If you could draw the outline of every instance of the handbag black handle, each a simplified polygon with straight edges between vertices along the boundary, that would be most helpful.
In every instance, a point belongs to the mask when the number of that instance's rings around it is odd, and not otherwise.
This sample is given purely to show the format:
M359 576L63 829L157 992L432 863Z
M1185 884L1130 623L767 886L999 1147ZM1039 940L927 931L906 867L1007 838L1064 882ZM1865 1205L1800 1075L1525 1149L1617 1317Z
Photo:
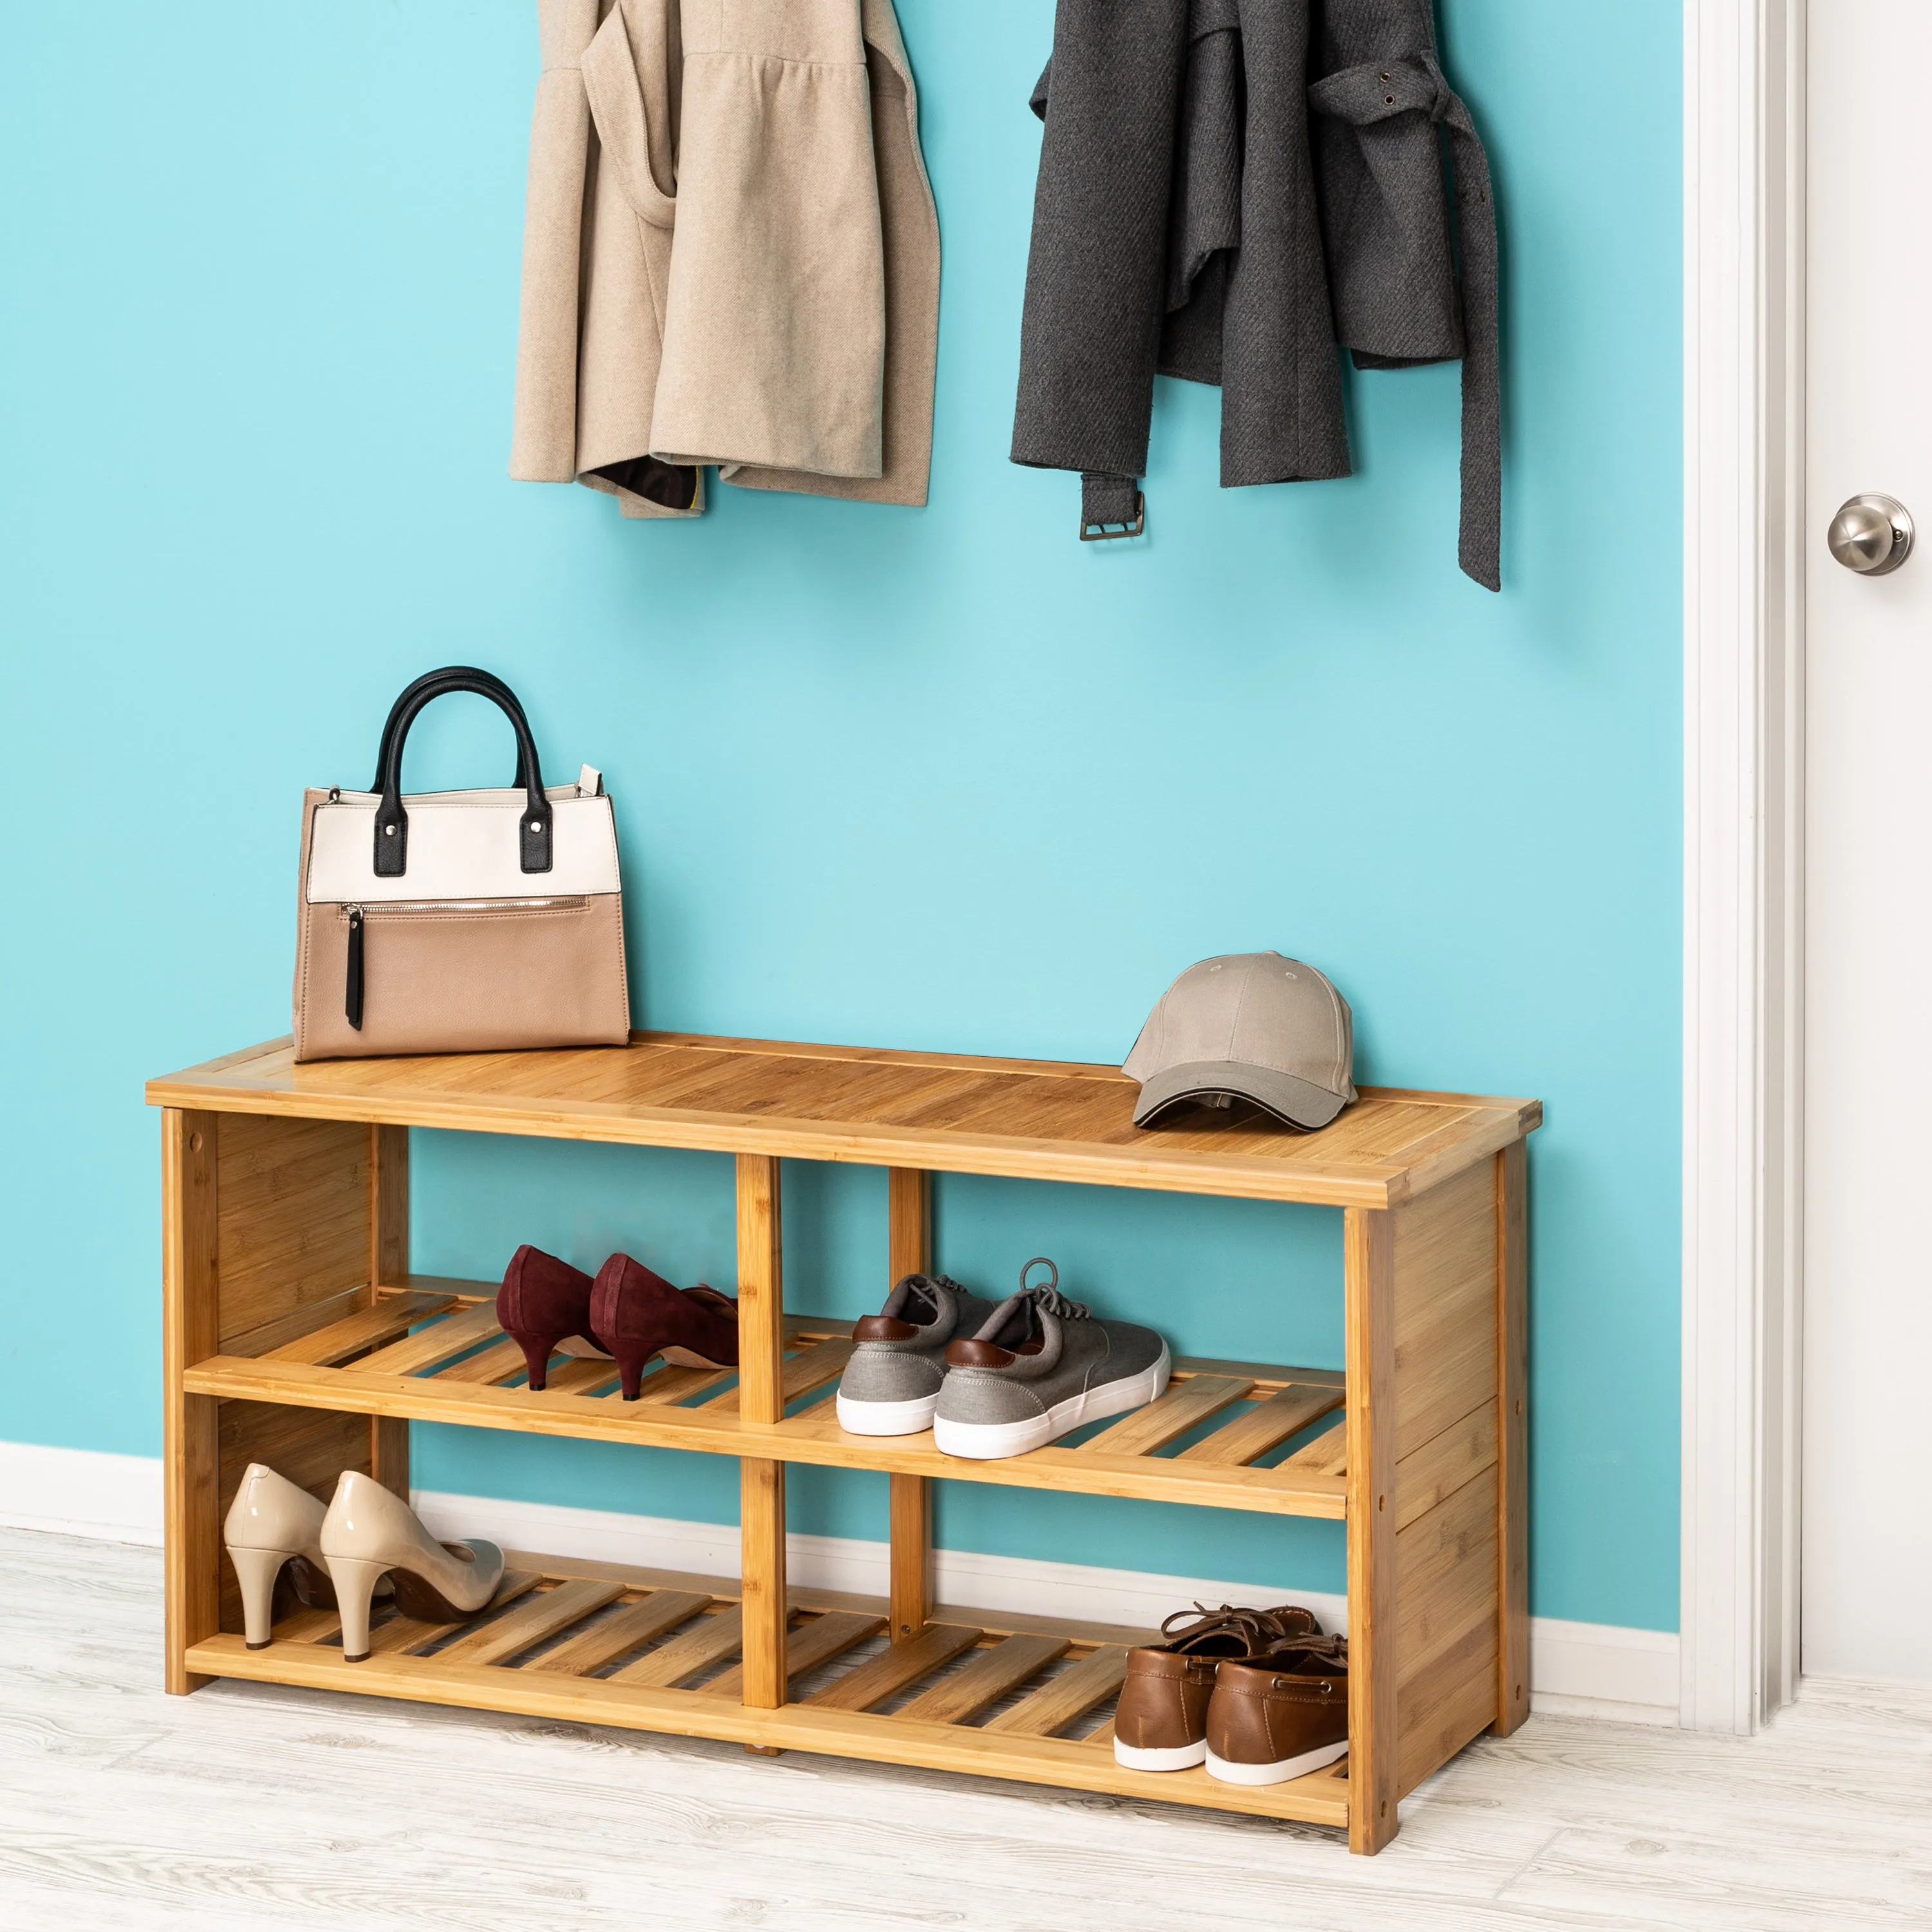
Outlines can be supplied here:
M375 777L369 790L380 794L389 749L400 718L419 692L439 696L445 691L487 692L521 713L520 703L506 682L486 670L471 666L451 666L428 672L412 682L397 699L386 722L379 742ZM526 774L520 741L518 763L512 784L520 789L526 784Z
M457 691L466 691L488 698L504 712L516 736L519 752L518 778L526 793L525 804L519 818L520 866L525 874L548 872L552 868L552 809L544 790L538 753L523 709L508 687L492 676L460 666L419 678L398 700L386 728L378 787L380 794L374 833L374 871L379 878L401 878L406 872L409 819L401 802L400 783L402 758L408 731L420 711L436 698Z

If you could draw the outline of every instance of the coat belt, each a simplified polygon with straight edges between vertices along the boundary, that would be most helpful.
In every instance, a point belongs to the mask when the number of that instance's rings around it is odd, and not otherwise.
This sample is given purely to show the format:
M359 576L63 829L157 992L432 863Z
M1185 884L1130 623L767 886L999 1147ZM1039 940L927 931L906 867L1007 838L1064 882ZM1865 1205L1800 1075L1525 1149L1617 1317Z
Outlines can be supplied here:
M1498 346L1499 284L1497 232L1487 160L1471 116L1432 58L1408 56L1336 71L1307 89L1311 111L1364 129L1401 116L1419 114L1446 128L1456 177L1456 241L1460 261L1465 340L1462 381L1461 524L1459 561L1466 573L1492 590L1499 587L1502 454ZM1376 158L1371 146L1366 152L1372 171Z

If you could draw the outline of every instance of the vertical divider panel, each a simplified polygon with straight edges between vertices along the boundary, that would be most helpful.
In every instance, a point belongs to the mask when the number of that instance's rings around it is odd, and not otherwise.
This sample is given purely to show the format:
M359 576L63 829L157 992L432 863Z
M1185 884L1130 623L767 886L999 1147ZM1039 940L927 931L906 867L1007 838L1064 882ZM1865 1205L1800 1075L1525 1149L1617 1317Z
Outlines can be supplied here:
M890 1634L894 1642L917 1635L931 1618L934 1598L931 1486L927 1478L919 1475L894 1474L890 1476L889 1506ZM931 1266L931 1175L924 1170L889 1168L889 1277L894 1284L906 1274L929 1272Z
M219 1629L218 1402L214 1397L188 1394L182 1386L186 1370L219 1349L218 1167L219 1115L167 1108L162 1114L164 1306L165 1594L165 1689L171 1694L186 1694L211 1680L186 1670L188 1648L215 1635Z
M410 1140L407 1128L373 1124L369 1130L370 1138L369 1303L373 1304L377 1286L405 1282L410 1268ZM370 1464L374 1478L406 1502L410 1495L410 1425L406 1418L370 1418Z
M1528 1592L1528 1273L1526 1143L1519 1139L1496 1156L1497 1237L1498 1444L1497 1538L1498 1563L1498 1717L1492 1730L1505 1736L1518 1729L1529 1714L1529 1618Z
M1395 1471L1394 1216L1390 1210L1345 1210L1346 1426L1348 1454L1347 1563L1349 1618L1349 1844L1352 1852L1372 1854L1391 1840L1397 1829L1396 1520L1392 1493Z
M780 1162L776 1157L742 1154L736 1157L740 1415L747 1424L770 1424L782 1419L784 1356ZM784 1703L787 1696L784 1466L778 1460L741 1459L742 1702L747 1706L772 1709Z

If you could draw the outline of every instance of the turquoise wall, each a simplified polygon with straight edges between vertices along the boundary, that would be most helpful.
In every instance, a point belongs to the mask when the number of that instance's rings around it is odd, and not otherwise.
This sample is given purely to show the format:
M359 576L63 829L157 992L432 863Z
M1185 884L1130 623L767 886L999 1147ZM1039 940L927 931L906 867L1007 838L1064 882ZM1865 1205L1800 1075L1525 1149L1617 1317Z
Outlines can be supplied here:
M512 680L558 773L597 762L620 803L638 1013L655 1027L1114 1060L1172 975L1203 955L1272 946L1321 963L1354 1004L1362 1079L1543 1096L1549 1123L1533 1144L1534 1606L1544 1615L1667 1628L1676 1623L1679 1052L1679 22L1673 0L1442 0L1448 63L1490 142L1504 229L1508 449L1505 593L1490 596L1454 570L1458 376L1452 368L1350 380L1358 476L1346 484L1220 491L1214 392L1162 386L1143 543L1079 545L1074 484L1006 462L1037 130L1025 100L1050 41L1050 0L903 1L946 247L935 474L924 512L726 490L701 524L638 526L590 492L506 481L525 147L536 49L526 0L296 7L110 1L0 14L0 604L14 776L8 917L0 1438L152 1455L159 1446L156 1124L141 1079L286 1028L299 788L364 778L388 701L421 668L474 659ZM1159 1322L1186 1350L1340 1360L1334 1220L1306 1210L958 1179L939 1190L940 1261L995 1292L1037 1251L1110 1312ZM684 1276L731 1280L728 1174L721 1159L418 1136L417 1264L488 1274L525 1238L592 1265L620 1244ZM963 1546L1339 1588L1334 1529L957 1486L941 1498L942 1534ZM736 1500L726 1462L424 1432L418 1479L431 1485L730 1521ZM862 1310L882 1286L883 1183L870 1172L787 1170L789 1279L796 1305ZM467 698L440 707L412 745L412 784L491 781L508 765L495 715ZM795 1527L881 1534L884 1496L863 1478L800 1478Z

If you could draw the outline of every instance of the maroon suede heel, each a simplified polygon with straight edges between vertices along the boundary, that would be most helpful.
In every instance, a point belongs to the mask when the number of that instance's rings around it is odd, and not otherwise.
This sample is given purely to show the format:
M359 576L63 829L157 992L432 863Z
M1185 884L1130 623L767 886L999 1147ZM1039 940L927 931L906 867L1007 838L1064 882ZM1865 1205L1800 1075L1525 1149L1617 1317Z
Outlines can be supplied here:
M518 1249L506 1270L496 1300L498 1324L522 1348L528 1369L530 1388L539 1390L545 1388L549 1357L561 1342L575 1336L594 1342L590 1320L592 1277L554 1256L526 1244Z
M625 1254L610 1256L595 1280L590 1298L590 1323L596 1343L615 1358L619 1367L622 1400L638 1400L644 1366L656 1354L691 1366L734 1366L738 1361L736 1303L704 1284L682 1291Z

